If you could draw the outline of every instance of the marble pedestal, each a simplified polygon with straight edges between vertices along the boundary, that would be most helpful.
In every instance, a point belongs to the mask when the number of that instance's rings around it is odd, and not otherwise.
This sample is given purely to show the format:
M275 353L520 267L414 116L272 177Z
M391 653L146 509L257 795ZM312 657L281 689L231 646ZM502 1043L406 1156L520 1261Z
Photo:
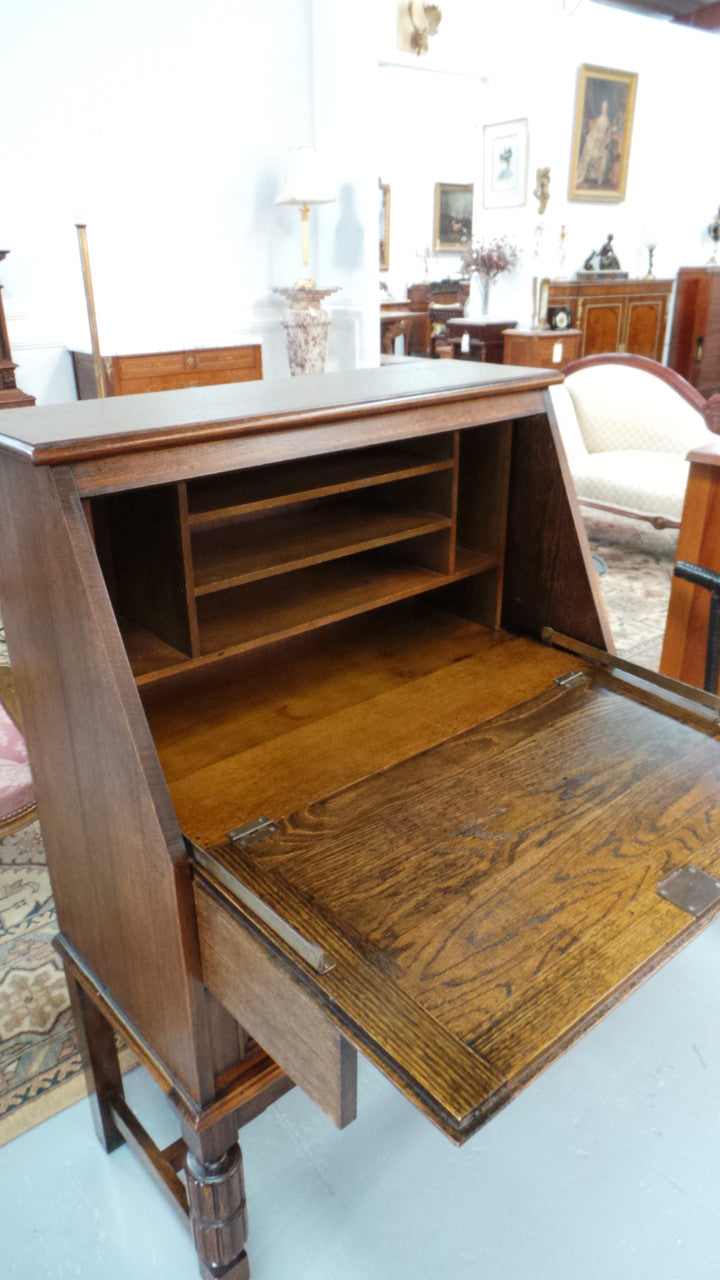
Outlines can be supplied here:
M298 285L285 288L275 288L275 292L286 298L288 304L283 313L282 320L285 333L291 375L324 372L327 347L327 336L331 317L322 306L323 299L338 290L334 288L324 289L309 285Z

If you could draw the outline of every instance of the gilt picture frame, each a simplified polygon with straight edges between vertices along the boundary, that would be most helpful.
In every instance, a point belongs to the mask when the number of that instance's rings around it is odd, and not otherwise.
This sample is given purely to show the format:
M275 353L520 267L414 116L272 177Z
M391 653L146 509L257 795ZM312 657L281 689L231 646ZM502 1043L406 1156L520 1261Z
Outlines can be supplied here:
M527 118L483 126L483 204L485 208L500 208L526 205L527 199L528 139L528 123Z
M433 252L464 252L472 243L473 205L474 191L473 184L455 184L435 183L434 204Z
M388 271L390 260L390 186L379 179L379 267L381 271Z
M620 202L625 199L638 76L636 73L583 64L578 71L568 198L575 201Z

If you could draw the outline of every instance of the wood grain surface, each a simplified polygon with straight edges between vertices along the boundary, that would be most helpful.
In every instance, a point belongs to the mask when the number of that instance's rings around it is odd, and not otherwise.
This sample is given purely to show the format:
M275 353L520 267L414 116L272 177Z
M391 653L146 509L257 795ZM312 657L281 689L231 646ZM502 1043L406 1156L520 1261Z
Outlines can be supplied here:
M720 745L712 736L622 695L596 672L577 689L562 690L549 679L544 692L511 706L469 731L290 815L279 832L244 850L228 845L213 849L214 856L337 962L322 978L305 971L305 981L328 1013L444 1129L460 1141L701 924L657 895L657 883L677 867L693 864L720 874Z

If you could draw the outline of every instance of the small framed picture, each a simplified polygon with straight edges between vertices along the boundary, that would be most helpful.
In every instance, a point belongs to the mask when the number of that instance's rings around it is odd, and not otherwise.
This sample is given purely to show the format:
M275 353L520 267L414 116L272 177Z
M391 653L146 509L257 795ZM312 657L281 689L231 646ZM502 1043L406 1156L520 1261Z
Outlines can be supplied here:
M619 202L625 198L633 118L638 74L586 65L579 68L576 100L568 198L574 200Z
M433 252L463 252L472 243L473 203L473 185L443 184L439 183L435 185Z
M527 199L528 125L527 118L507 122L485 125L483 133L483 203L485 208L498 208L525 205Z

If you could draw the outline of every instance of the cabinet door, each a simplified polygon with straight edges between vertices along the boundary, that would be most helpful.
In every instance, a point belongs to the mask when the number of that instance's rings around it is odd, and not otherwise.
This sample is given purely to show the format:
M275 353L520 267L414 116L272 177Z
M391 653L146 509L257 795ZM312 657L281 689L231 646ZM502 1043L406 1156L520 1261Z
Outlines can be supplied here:
M664 317L665 299L636 299L629 298L626 303L627 309L626 331L623 337L623 345L617 349L630 353L647 357L657 360L661 360L664 331Z
M618 351L621 338L624 305L621 299L615 300L596 300L584 302L582 327L583 331L583 343L582 356Z

